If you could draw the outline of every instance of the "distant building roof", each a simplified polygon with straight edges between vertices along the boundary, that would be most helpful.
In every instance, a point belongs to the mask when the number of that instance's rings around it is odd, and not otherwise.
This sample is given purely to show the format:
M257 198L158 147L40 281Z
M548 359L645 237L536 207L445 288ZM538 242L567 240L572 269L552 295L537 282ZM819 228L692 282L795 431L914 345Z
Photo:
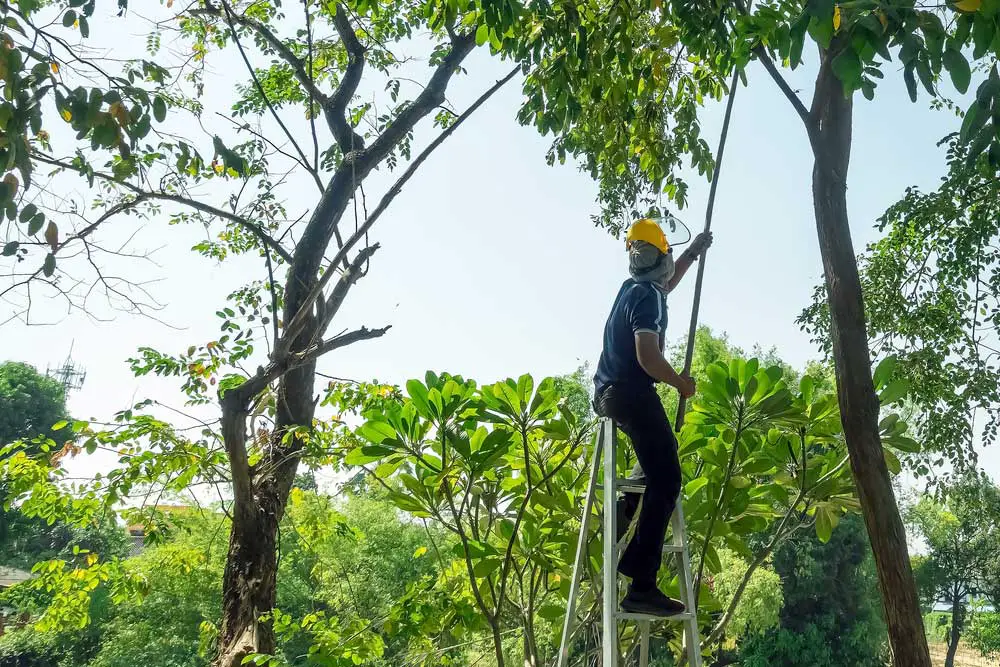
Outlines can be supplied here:
M29 572L9 567L0 566L0 588L7 588L31 579L34 576Z

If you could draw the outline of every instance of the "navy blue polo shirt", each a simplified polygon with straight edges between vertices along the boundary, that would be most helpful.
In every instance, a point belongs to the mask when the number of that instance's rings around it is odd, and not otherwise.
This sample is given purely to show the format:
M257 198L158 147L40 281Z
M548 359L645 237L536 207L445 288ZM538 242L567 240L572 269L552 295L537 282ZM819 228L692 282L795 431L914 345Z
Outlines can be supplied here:
M643 369L638 362L635 346L635 334L639 332L649 332L658 334L661 351L664 345L667 320L666 294L651 282L639 282L631 278L624 282L618 293L604 329L603 348L594 379L596 391L598 395L611 383L651 385L655 382Z

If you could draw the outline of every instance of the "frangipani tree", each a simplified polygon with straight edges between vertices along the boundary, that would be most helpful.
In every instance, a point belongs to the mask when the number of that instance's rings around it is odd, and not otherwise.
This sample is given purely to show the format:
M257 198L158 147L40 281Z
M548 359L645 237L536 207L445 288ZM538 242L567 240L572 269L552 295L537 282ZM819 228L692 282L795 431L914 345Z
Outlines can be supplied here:
M588 477L590 429L578 423L548 379L535 386L529 375L483 387L451 376L428 374L426 382L407 382L407 396L365 411L366 423L355 432L362 442L352 445L343 462L364 467L390 490L397 506L415 516L438 523L458 537L454 556L468 574L471 593L493 632L497 659L503 661L500 637L509 626L522 628L526 660L542 665L535 623L562 618ZM813 528L821 540L828 540L842 513L859 511L834 394L813 391L815 379L806 375L794 395L784 383L780 367L761 368L757 360L712 364L680 437L680 453L685 480L684 502L702 596L699 608L709 626L707 647L722 637L753 574L783 540L804 527ZM583 628L599 620L601 550L598 515L587 518L595 531L588 543L587 571L579 605ZM721 570L719 551L724 548L740 554L751 564L723 609L713 593L709 578ZM900 471L896 452L918 449L896 414L885 419L880 430L887 446L883 455L893 471ZM903 398L905 385L893 381L891 360L875 374L886 406ZM621 446L618 465L622 476L630 469L629 450ZM676 588L676 577L663 583Z

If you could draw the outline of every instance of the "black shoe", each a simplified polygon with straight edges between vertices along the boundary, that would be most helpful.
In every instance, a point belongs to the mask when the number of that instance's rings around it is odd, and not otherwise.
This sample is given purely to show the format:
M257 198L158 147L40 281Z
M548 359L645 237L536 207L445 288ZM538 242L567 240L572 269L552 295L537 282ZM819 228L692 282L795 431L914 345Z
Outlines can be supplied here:
M631 586L620 606L624 612L666 617L677 615L685 612L685 605L681 602L667 596L655 587L638 590Z

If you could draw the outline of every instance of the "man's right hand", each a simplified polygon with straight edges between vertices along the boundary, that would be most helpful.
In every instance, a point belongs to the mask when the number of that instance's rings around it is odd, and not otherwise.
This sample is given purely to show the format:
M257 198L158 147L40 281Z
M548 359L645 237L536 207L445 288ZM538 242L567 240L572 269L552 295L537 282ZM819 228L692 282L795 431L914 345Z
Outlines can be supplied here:
M696 391L696 387L694 379L688 374L684 373L679 376L680 381L678 384L677 388L681 396L687 399L694 395Z

